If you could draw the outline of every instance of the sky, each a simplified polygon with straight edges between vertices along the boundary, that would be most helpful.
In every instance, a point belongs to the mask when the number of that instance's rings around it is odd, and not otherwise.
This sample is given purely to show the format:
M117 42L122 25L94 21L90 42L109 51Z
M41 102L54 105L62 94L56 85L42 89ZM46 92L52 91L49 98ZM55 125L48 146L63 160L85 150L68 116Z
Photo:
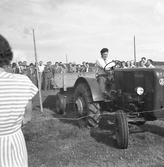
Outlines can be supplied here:
M155 61L164 61L164 0L0 0L0 32L8 40L11 45L14 55L13 61L26 61L29 63L35 61L34 43L32 31L34 28L37 54L37 61L42 60L45 64L47 61L58 62L66 62L66 54L67 56L67 62L73 62L80 63L84 61L89 62L95 62L98 57L100 57L100 50L106 46L109 50L109 58L113 60L129 60L134 59L134 35L135 37L137 62L143 57L150 58Z

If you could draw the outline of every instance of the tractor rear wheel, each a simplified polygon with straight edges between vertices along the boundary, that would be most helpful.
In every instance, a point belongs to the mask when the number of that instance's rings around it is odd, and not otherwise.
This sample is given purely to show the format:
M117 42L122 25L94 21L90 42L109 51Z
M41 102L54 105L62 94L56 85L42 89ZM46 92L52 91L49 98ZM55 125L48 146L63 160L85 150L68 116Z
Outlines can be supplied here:
M78 125L81 127L87 127L91 129L92 129L98 126L100 112L99 108L100 108L98 103L93 103L93 101L91 91L89 85L86 83L82 83L78 84L75 90L74 100L74 104L75 112L79 115L77 116L83 118L78 120Z
M116 137L117 143L119 148L124 149L126 149L128 147L128 143L129 129L128 124L127 117L124 111L122 110L117 110L115 116L115 127Z

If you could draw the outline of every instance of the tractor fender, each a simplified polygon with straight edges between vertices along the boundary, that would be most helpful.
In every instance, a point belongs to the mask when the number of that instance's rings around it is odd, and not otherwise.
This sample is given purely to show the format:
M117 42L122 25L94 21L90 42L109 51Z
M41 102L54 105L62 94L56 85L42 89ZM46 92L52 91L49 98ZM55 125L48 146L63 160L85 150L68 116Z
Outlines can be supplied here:
M93 101L101 101L105 100L103 98L102 90L101 92L100 86L96 79L95 78L85 77L79 77L76 81L74 85L74 88L76 88L78 84L83 83L87 83L89 85L92 96Z

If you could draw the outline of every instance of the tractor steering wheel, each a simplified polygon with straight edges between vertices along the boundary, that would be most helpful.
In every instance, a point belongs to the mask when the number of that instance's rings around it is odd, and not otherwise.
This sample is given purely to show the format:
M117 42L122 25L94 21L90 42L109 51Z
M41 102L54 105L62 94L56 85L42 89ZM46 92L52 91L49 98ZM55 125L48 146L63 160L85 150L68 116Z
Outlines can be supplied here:
M114 69L115 66L116 68L117 63L114 62L114 61L110 61L112 62L107 63L104 68L104 72L108 74L112 72L111 71L115 70Z

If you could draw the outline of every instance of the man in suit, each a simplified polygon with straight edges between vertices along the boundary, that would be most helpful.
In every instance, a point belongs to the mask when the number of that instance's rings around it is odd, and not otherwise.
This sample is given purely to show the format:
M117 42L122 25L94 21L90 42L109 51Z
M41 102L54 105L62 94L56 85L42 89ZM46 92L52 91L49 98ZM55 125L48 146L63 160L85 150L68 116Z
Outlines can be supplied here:
M49 60L49 63L48 61L44 69L43 74L43 80L44 80L43 84L44 82L43 86L43 90L50 90L51 86L51 79L53 75L52 74L52 69L51 64L52 64Z
M17 68L18 66L18 72L19 74L23 74L23 69L21 60L20 62L19 60L18 64Z

